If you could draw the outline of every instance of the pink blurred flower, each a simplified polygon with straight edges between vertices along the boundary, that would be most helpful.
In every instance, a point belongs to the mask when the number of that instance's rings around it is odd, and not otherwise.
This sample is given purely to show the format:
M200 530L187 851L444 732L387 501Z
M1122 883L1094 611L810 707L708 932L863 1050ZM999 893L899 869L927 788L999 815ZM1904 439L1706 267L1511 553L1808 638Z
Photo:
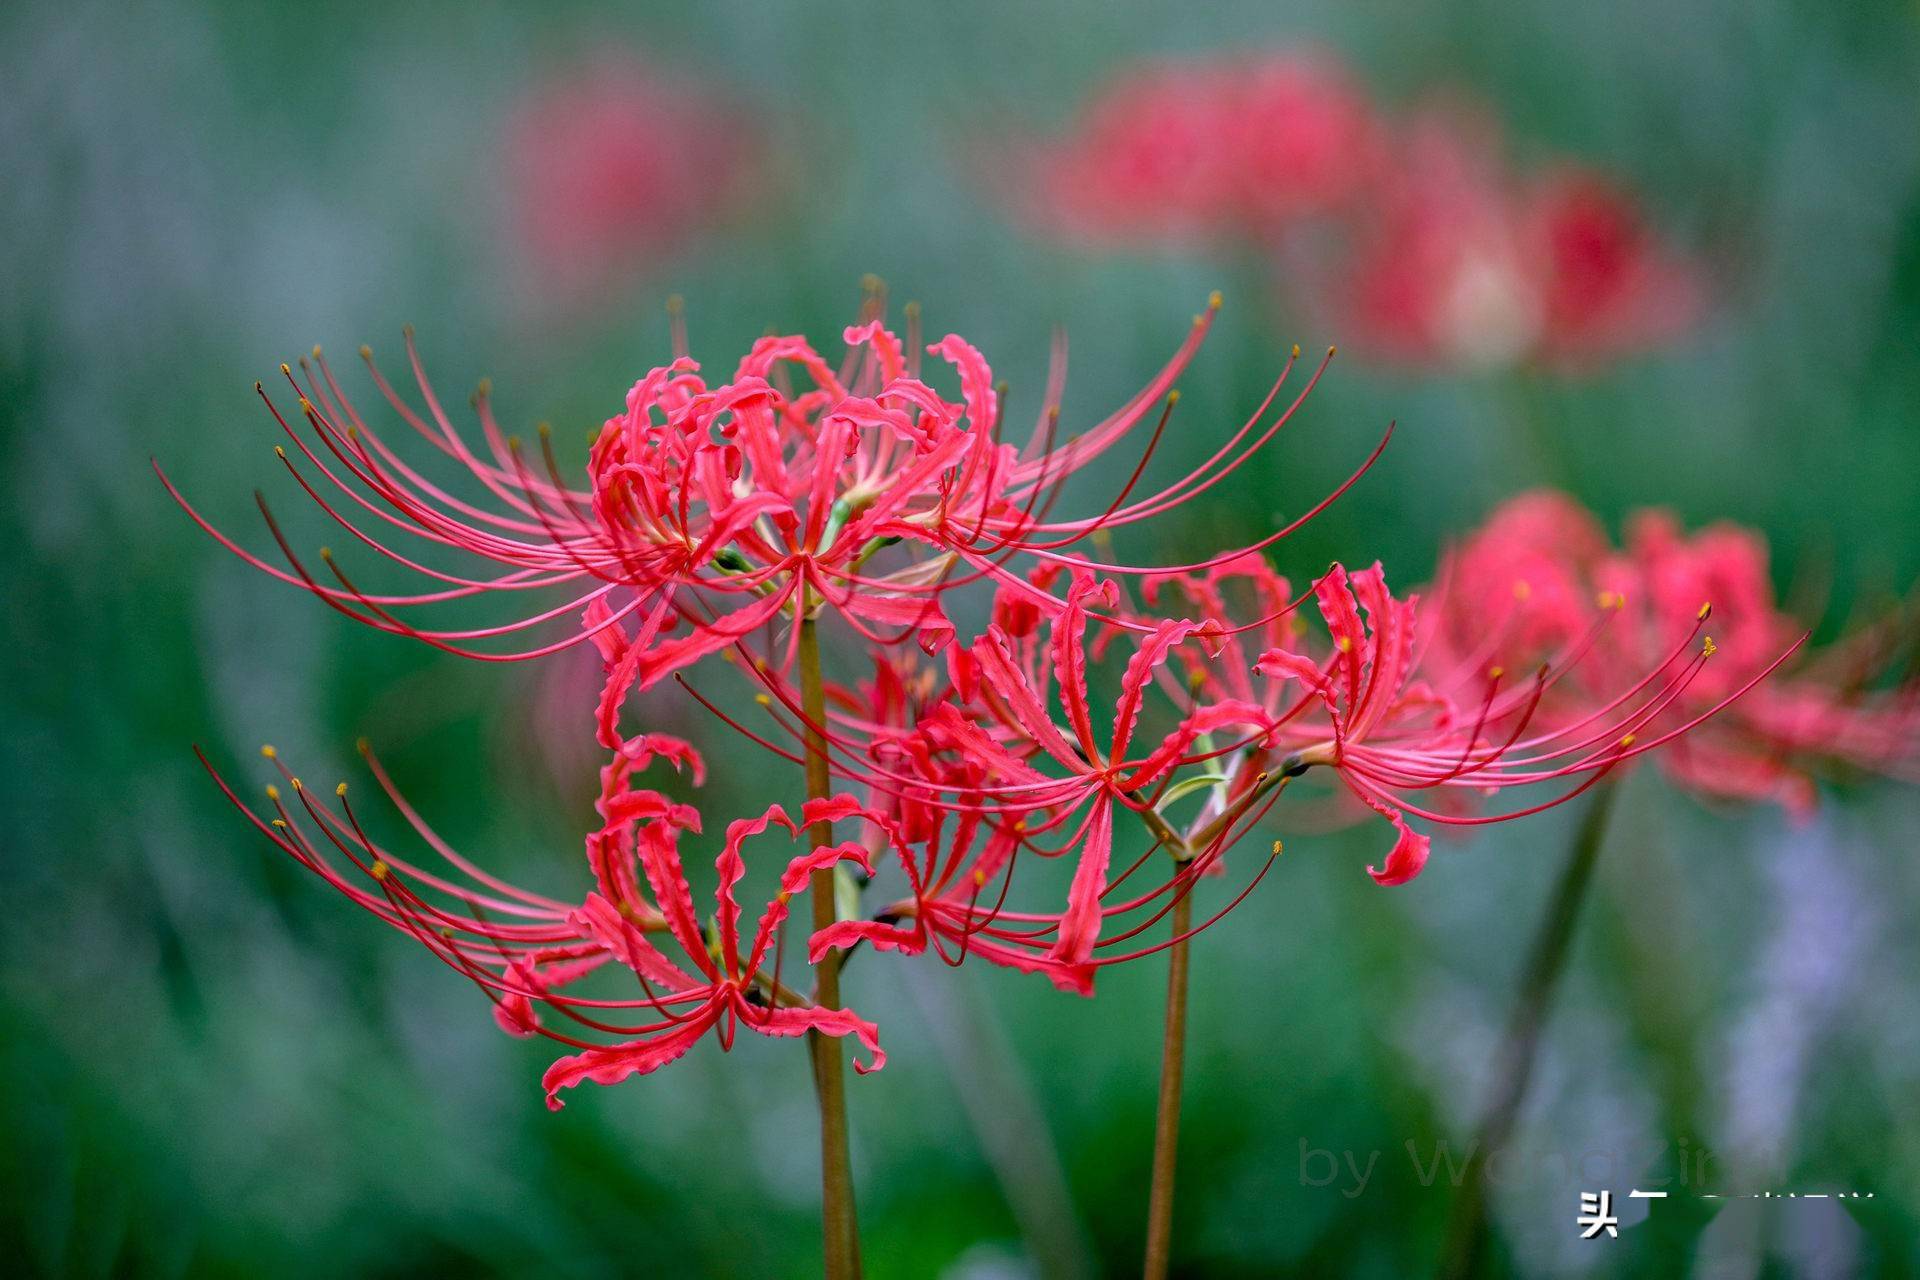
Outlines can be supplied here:
M611 55L557 72L533 87L513 106L503 134L509 231L522 271L521 287L548 304L569 305L682 250L713 222L740 208L754 184L764 148L757 127L724 89L663 73L627 55Z
M1022 172L1031 189L1022 191L1039 221L1073 236L1107 242L1279 232L1301 219L1338 209L1359 191L1378 152L1380 131L1364 94L1338 62L1317 52L1286 51L1251 57L1154 61L1115 76L1087 105L1066 135L1033 147Z
M1370 359L1456 369L1530 364L1565 369L1618 358L1674 340L1698 322L1705 294L1700 268L1653 232L1632 192L1592 168L1564 161L1533 173L1513 170L1498 126L1481 109L1428 107L1404 121L1385 119L1339 62L1322 53L1284 52L1149 62L1117 76L1092 98L1065 136L1032 146L1019 166L1016 200L1040 226L1063 238L1109 245L1160 241L1247 242L1269 255L1281 289L1300 289L1326 322Z
M1564 369L1654 348L1686 332L1702 314L1704 291L1699 268L1657 239L1632 195L1611 180L1579 165L1561 164L1537 175L1513 176L1502 161L1497 130L1467 113L1428 111L1409 127L1368 206L1355 212L1354 243L1344 266L1316 274L1319 305L1368 358L1447 367L1491 367L1530 362Z
M1446 602L1431 640L1434 650L1517 665L1573 650L1585 654L1570 680L1558 684L1542 708L1545 719L1581 714L1629 671L1658 664L1670 671L1694 636L1704 634L1708 662L1675 700L1665 724L1742 695L1660 757L1670 777L1690 789L1709 796L1774 801L1801 815L1814 803L1813 775L1839 767L1910 779L1920 776L1920 701L1912 687L1887 687L1900 654L1897 626L1869 626L1822 650L1800 651L1807 627L1782 610L1774 595L1765 541L1754 531L1722 522L1689 535L1671 513L1645 510L1629 518L1623 546L1616 549L1596 518L1568 496L1546 490L1521 496L1498 508L1445 565L1439 588ZM1796 657L1770 679L1748 688L1790 651ZM1607 612L1603 626L1593 625L1595 606Z

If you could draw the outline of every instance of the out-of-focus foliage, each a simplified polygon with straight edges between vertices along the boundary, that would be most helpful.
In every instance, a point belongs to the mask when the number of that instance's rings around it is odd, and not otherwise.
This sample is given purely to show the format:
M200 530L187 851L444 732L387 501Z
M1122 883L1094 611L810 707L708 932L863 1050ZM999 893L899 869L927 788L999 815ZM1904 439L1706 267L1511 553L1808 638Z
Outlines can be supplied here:
M1487 99L1517 144L1580 156L1634 182L1660 225L1710 264L1715 305L1684 343L1577 378L1377 373L1340 360L1283 442L1192 519L1224 546L1298 510L1349 471L1390 417L1402 427L1384 463L1348 498L1280 550L1291 573L1379 554L1401 582L1426 574L1444 538L1526 484L1562 483L1610 518L1649 503L1756 524L1773 539L1781 580L1833 581L1825 628L1920 573L1920 35L1911 5L1433 3L1351 6L672 4L610 12L505 6L61 4L23 2L0 14L0 404L8 492L0 884L0 1255L25 1274L801 1274L816 1264L814 1126L803 1054L759 1042L545 1113L537 1084L543 1049L500 1036L473 989L280 862L218 800L189 747L246 770L264 737L345 778L355 736L374 736L415 803L456 843L533 885L567 882L592 788L536 719L537 673L463 665L352 627L225 556L172 507L146 464L156 453L223 524L255 531L251 489L290 497L252 382L311 345L393 347L410 321L446 391L487 374L511 423L551 420L570 462L637 373L667 357L666 295L685 294L696 350L738 351L770 325L827 340L851 317L863 272L924 303L931 332L965 332L1034 406L1056 324L1073 339L1068 414L1096 415L1143 381L1215 286L1228 309L1187 383L1168 474L1256 403L1287 345L1344 342L1281 310L1250 251L1079 252L1023 234L980 167L997 135L1058 127L1116 65L1149 55L1309 43L1336 52L1389 105L1452 85ZM1920 883L1912 792L1842 784L1806 828L1768 812L1704 812L1645 772L1631 780L1495 1210L1503 1264L1525 1273L1847 1273L1920 1267ZM1275 873L1197 952L1178 1247L1193 1274L1406 1274L1431 1266L1450 1197L1419 1174L1472 1133L1488 1051L1573 817L1560 815L1441 848L1418 883L1389 893L1360 875L1365 843L1292 831ZM852 1089L862 1223L875 1276L1023 1274L1029 1250L925 1023L963 1011L997 1030L1046 1115L1099 1270L1127 1271L1137 1257L1157 1058L1158 966L1114 971L1093 1003L997 972L949 974L928 957L923 976L856 961L854 1002L886 1026L891 1068ZM547 306L512 250L507 130L523 94L612 49L670 68L764 126L765 186L592 298ZM1576 1241L1576 1191L1651 1171L1677 1193L1614 1243ZM1874 1190L1870 1204L1702 1201L1677 1179L1680 1144L1713 1191ZM766 797L768 764L747 747L714 753L716 807Z

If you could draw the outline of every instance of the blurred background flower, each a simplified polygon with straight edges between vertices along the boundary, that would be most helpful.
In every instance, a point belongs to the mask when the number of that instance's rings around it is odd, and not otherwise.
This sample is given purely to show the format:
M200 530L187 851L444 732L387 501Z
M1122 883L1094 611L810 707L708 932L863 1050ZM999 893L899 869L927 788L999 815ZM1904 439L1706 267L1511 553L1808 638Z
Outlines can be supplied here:
M1028 214L1042 227L1081 244L1217 239L1238 233L1278 237L1310 217L1336 215L1366 198L1368 184L1381 170L1379 126L1364 93L1341 63L1324 53L1282 51L1259 56L1174 59L1140 63L1121 72L1087 102L1067 135L1031 146L1009 178L1015 196L1034 200Z
M1413 121L1365 209L1355 211L1357 241L1345 270L1319 273L1320 306L1338 332L1351 332L1363 352L1377 358L1468 369L1530 361L1588 372L1612 358L1660 349L1686 334L1701 316L1706 288L1698 266L1660 242L1634 196L1600 173L1564 160L1540 174L1513 175L1504 169L1495 129L1477 120L1437 110Z
M1336 558L1384 557L1396 582L1428 578L1455 537L1520 491L1548 482L1578 495L1617 544L1632 509L1668 507L1689 530L1728 518L1766 535L1771 586L1831 581L1797 616L1823 648L1914 582L1920 505L1920 31L1910 4L1389 5L982 5L634 6L613 13L331 4L294 10L163 0L126 5L25 1L0 20L0 403L8 546L0 944L0 1248L24 1274L802 1274L817 1261L806 1069L757 1042L547 1114L537 1084L543 1051L499 1034L466 985L323 895L232 823L188 749L250 762L264 732L326 783L357 775L347 744L366 733L450 842L538 892L556 887L591 823L592 779L566 786L533 671L462 664L344 623L233 561L181 518L146 466L159 453L223 525L247 527L254 485L293 514L252 383L317 342L348 351L414 323L448 399L487 374L506 431L548 420L567 468L635 376L670 353L669 292L704 349L743 350L769 328L832 340L872 271L983 348L1021 420L1043 402L1050 332L1070 338L1069 410L1091 413L1137 387L1216 286L1228 299L1153 470L1177 478L1259 397L1291 344L1341 355L1275 449L1120 554L1251 541L1339 482L1392 418L1401 429L1370 478L1290 543L1278 567L1305 582ZM1492 1188L1498 1264L1531 1273L1836 1274L1913 1271L1920 1230L1920 907L1913 790L1823 773L1812 827L1790 828L1773 807L1707 808L1645 769L1627 778L1506 1179ZM1192 1274L1400 1274L1434 1265L1450 1199L1435 1144L1471 1141L1487 1062L1574 814L1456 844L1391 895L1357 875L1378 835L1285 831L1287 855L1196 955L1177 1265ZM889 1069L853 1086L860 1205L876 1276L1128 1272L1138 1258L1161 974L1117 969L1091 1005L984 970L959 979L1057 1150L1060 1179L1010 1177L1023 1136L988 1131L921 1020L945 1017L893 969L853 965L849 1002L888 1026ZM1610 1156L1620 1185L1682 1146L1718 1189L1875 1190L1838 1218L1673 1198L1600 1253L1574 1247L1577 1172L1536 1156ZM798 784L746 751L714 757L708 791L721 811L797 802ZM1203 141L1226 93L1236 179L1193 153L1075 142L1135 125ZM1065 1194L1084 1228L1047 1234L1031 1202ZM531 109L551 143L522 156L508 140ZM1376 1171L1323 1184L1323 1151ZM1082 493L1113 493L1132 461L1115 457ZM1104 191L1140 196L1129 220L1103 221ZM287 530L302 550L328 538L319 516Z
M712 236L728 219L739 217L753 198L765 198L766 141L737 90L717 80L665 74L630 55L604 52L553 67L511 105L500 144L510 246L519 268L514 289L530 305L560 308L605 300L643 285L648 269L660 270L702 236Z
M1549 366L1587 366L1670 342L1690 328L1703 311L1704 284L1698 266L1660 242L1632 194L1592 168L1562 160L1535 174L1511 169L1494 110L1457 90L1396 120L1370 101L1349 70L1325 52L1156 61L1125 70L1096 94L1064 137L1032 146L1005 175L1016 204L1040 230L1074 245L1249 245L1268 257L1277 287L1302 291L1313 314L1373 359L1469 370L1533 362Z

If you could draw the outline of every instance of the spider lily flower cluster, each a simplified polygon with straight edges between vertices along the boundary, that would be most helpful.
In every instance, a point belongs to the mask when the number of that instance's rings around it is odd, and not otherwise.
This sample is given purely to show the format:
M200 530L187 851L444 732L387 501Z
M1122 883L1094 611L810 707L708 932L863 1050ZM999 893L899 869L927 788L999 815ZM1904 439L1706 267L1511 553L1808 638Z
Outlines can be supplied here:
M225 546L357 621L453 652L500 662L591 644L606 678L577 721L606 757L577 893L561 899L517 889L452 849L407 805L370 749L367 765L439 863L408 861L370 838L341 789L329 805L283 770L261 809L228 792L282 850L483 989L507 1032L549 1038L568 1050L546 1073L547 1094L660 1069L710 1035L727 1047L737 1033L852 1037L881 1066L876 1028L811 985L807 970L856 950L998 964L1091 995L1100 970L1186 941L1246 898L1280 853L1232 854L1297 781L1329 780L1334 813L1381 826L1373 879L1403 885L1428 863L1431 829L1503 821L1559 804L1649 751L1672 747L1767 676L1795 643L1766 630L1723 680L1700 602L1676 593L1718 579L1640 564L1659 583L1632 618L1601 600L1536 618L1494 570L1526 553L1494 531L1476 540L1435 590L1396 596L1380 566L1328 568L1295 585L1267 556L1301 521L1183 564L1120 561L1108 537L1195 500L1262 450L1295 414L1326 362L1288 389L1296 363L1198 465L1149 482L1183 372L1212 323L1217 297L1142 389L1090 425L1063 424L1058 365L1021 441L1009 439L1007 400L980 351L955 334L924 344L914 309L898 335L873 296L833 362L797 335L762 338L715 384L685 351L639 379L594 439L583 475L567 478L544 431L536 452L502 432L482 389L476 443L443 410L408 339L420 410L367 363L395 418L470 477L465 495L432 480L360 411L319 353L286 372L292 401L262 389L293 481L364 555L423 580L413 592L375 591L328 552L320 576L269 516L283 564L254 553L194 514ZM796 813L775 804L720 824L644 779L669 766L698 787L707 764L689 742L627 724L631 693L672 680L730 736L825 778ZM1170 937L1154 927L1212 875L1231 881L1221 908ZM434 625L432 611L482 597L506 615L485 627ZM771 887L755 928L743 930L739 885L755 873ZM828 893L804 939L788 940L795 897ZM696 847L718 883L708 913L690 883ZM988 610L984 630L960 634L962 592ZM1105 498L1064 497L1070 481L1111 480ZM812 652L818 626L833 660L824 680ZM1377 448L1303 522L1365 473ZM1535 601L1564 598L1543 573Z

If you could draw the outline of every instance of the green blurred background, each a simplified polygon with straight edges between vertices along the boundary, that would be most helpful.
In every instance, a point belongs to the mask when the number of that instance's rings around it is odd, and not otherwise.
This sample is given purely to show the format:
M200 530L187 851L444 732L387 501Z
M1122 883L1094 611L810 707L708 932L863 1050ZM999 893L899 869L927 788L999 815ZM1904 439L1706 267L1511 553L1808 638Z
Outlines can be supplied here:
M1186 457L1257 400L1286 346L1344 341L1278 309L1258 264L1224 252L1086 254L1022 234L971 167L983 136L1052 127L1129 58L1312 42L1342 55L1389 106L1453 85L1492 101L1519 145L1583 157L1637 185L1661 228L1711 261L1719 305L1685 344L1575 380L1394 375L1342 358L1282 442L1211 505L1154 536L1197 546L1241 537L1322 494L1397 419L1394 447L1356 492L1283 549L1289 572L1378 555L1401 585L1426 577L1442 544L1505 496L1554 478L1613 520L1641 504L1754 523L1774 540L1778 581L1829 575L1839 587L1825 622L1920 573L1920 36L1911 4L1654 3L1130 4L504 6L24 4L0 12L0 406L8 497L0 965L0 1271L32 1275L802 1275L818 1268L814 1119L802 1053L755 1038L547 1114L536 1083L547 1049L501 1036L472 988L281 860L228 811L191 756L193 742L249 780L269 738L311 777L361 777L349 744L371 734L414 803L460 848L525 883L571 885L592 782L539 725L540 673L462 663L359 629L225 555L174 509L147 466L156 454L212 517L262 545L251 489L299 511L251 384L314 343L395 351L409 321L447 398L489 374L510 430L547 418L578 440L667 349L664 297L685 294L696 351L722 366L769 326L833 341L869 271L977 344L1031 407L1056 324L1073 338L1067 412L1095 415L1144 382L1215 286L1228 308L1185 384ZM1842 1275L1920 1271L1920 886L1914 793L1889 786L1836 789L1805 828L1771 811L1707 811L1646 772L1630 779L1494 1211L1502 1265L1524 1274ZM1575 814L1561 812L1446 845L1411 887L1384 892L1359 873L1380 832L1296 838L1262 889L1197 950L1176 1268L1192 1275L1404 1275L1431 1267L1451 1197L1414 1170L1472 1135L1493 1042ZM1086 1275L1137 1268L1158 1051L1159 963L1112 971L1089 1003L995 970L953 974L931 961L852 966L850 1001L883 1026L890 1068L852 1084L857 1179L872 1276L1014 1277L1079 1254ZM500 240L498 130L516 94L606 49L627 49L773 120L782 181L754 207L583 313L530 315ZM1604 1248L1574 1238L1577 1190L1672 1166L1679 1146L1709 1153L1713 1189L1873 1190L1872 1202L1778 1205L1672 1198ZM764 761L717 746L713 813L766 796ZM1516 403L1550 447L1550 477L1513 440ZM655 721L718 742L711 725L654 703ZM1328 1160L1381 1153L1365 1187Z

